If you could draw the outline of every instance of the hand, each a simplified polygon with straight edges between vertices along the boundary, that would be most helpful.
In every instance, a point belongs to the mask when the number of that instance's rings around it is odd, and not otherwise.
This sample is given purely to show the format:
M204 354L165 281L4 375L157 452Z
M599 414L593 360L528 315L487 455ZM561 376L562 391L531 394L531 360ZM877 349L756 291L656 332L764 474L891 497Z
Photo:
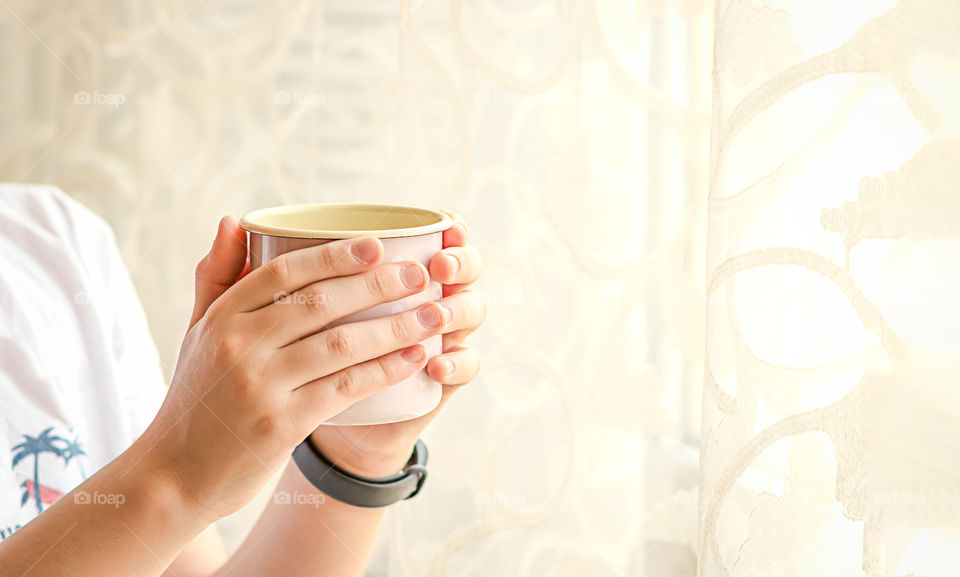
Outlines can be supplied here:
M211 522L242 507L287 462L293 449L319 424L359 400L420 371L427 362L421 340L440 333L450 314L435 302L386 317L320 330L333 320L380 303L393 301L424 290L430 277L424 266L414 261L377 265L383 255L383 244L376 238L349 239L290 252L249 273L246 261L246 236L232 216L223 219L212 249L197 268L196 303L168 395L141 443L150 447L147 462L180 481L184 497ZM293 298L275 300L276 294L290 294Z
M443 354L431 358L426 367L428 375L443 384L441 402L431 413L415 419L378 425L354 426L319 426L310 438L323 453L340 467L355 474L368 477L384 477L398 472L407 463L417 438L429 422L433 420L456 390L473 379L480 368L477 352L461 343L484 322L486 314L485 302L469 287L480 276L483 266L482 259L476 248L467 244L467 227L458 216L448 212L455 222L454 226L443 233L443 250L435 255L429 264L430 275L443 285L443 299L439 302L452 311L451 319L443 331Z

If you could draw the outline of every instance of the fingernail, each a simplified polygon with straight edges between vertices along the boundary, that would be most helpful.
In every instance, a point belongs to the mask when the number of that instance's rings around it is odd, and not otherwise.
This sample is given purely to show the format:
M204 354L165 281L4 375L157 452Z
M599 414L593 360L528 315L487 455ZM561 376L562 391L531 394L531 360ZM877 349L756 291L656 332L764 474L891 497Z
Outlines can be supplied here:
M416 364L422 361L424 357L424 348L418 344L404 349L401 353L401 357L406 361L412 364Z
M451 271L451 278L457 273L460 267L459 261L454 257L448 254L444 255L444 259Z
M437 303L442 310L444 320L444 324L448 324L452 319L453 313L452 308L445 304L441 303Z
M402 267L400 273L403 284L410 289L416 288L422 285L424 280L424 275L421 267L414 264L409 264Z
M438 306L427 306L419 310L417 314L419 321L424 328L436 328L443 324L443 318Z
M371 238L364 238L353 242L350 247L351 254L360 262L366 264L371 262L377 257L377 244L375 240Z
M440 362L442 369L442 375L445 377L450 376L454 372L455 366L452 360L446 359L442 359Z

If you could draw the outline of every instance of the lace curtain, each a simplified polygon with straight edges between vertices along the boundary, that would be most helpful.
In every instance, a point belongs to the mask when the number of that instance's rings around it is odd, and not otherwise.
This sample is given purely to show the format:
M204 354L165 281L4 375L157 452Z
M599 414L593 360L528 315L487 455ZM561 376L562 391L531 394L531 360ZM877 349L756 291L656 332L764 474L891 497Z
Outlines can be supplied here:
M702 576L868 575L872 577L954 575L960 559L960 347L960 306L960 130L960 4L954 1L780 2L767 5L736 0L717 6L712 182L709 200L709 265L706 375L704 386L699 553Z
M448 207L463 213L489 265L480 286L490 304L487 326L472 339L484 356L484 373L449 405L425 435L432 455L429 492L389 512L368 572L375 576L586 575L943 575L956 565L960 462L957 411L958 231L958 5L952 0L927 1L697 0L474 2L309 1L35 2L4 0L0 6L0 179L56 183L105 217L115 229L170 374L192 301L192 267L207 249L218 216L273 204L360 199ZM229 545L234 543L256 513L257 505L221 524Z

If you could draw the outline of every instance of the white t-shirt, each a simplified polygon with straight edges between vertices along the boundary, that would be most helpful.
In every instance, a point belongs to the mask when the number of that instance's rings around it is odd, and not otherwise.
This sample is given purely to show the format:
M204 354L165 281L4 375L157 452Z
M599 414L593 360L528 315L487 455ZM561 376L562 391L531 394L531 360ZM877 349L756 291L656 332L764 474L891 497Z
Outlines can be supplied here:
M126 449L141 434L158 410L166 391L165 380L144 313L109 224L55 187L0 184L0 539L5 538Z

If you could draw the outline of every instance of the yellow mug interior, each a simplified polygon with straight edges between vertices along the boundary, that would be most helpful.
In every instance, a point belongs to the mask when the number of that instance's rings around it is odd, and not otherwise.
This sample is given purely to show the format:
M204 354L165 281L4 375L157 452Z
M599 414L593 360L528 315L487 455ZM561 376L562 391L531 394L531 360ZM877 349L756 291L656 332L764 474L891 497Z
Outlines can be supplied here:
M383 238L424 235L445 230L453 225L452 219L443 212L415 207L399 205L366 203L316 203L312 204L286 205L256 210L245 215L240 222L241 228L251 232L278 237L335 239L371 236Z

